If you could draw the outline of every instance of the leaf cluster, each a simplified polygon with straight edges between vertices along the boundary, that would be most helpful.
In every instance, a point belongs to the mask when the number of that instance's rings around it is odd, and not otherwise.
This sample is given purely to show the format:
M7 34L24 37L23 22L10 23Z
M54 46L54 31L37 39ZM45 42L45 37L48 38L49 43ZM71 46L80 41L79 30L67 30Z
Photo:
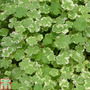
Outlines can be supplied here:
M9 0L0 0L0 78L8 78L12 79L12 90L90 90L90 1L88 0Z

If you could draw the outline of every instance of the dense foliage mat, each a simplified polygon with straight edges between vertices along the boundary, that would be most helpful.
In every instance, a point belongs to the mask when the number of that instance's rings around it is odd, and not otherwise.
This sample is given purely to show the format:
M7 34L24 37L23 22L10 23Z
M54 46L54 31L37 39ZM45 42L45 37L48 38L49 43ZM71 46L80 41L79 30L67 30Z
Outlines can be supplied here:
M90 36L90 1L88 0L0 0L0 78L8 78L12 79L12 90L90 90Z

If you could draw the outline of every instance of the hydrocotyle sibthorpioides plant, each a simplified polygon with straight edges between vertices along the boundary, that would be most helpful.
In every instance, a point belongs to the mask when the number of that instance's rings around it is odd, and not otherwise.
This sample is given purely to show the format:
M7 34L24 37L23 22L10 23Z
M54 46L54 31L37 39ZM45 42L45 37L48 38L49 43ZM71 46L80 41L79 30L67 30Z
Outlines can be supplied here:
M8 78L12 79L12 90L90 90L90 1L88 0L0 0L0 78L4 78L2 79Z

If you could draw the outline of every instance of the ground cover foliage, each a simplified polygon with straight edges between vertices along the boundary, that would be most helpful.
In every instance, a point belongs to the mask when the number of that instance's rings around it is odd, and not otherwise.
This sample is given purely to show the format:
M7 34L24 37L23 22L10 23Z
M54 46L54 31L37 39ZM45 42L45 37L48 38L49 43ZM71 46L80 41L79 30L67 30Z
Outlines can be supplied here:
M90 90L90 58L90 5L90 1L88 0L0 0L0 78L8 78L12 79L12 90Z

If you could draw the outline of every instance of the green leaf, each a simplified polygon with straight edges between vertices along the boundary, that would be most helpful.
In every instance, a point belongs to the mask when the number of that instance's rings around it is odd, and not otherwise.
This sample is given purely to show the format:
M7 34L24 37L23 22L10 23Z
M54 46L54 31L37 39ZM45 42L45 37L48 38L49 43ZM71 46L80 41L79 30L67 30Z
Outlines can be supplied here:
M41 15L40 16L41 11L37 10L32 10L34 11L28 11L27 16L30 18L36 19L40 19Z
M12 61L6 58L4 59L2 59L1 62L1 66L5 68L6 69L10 67Z
M32 24L33 20L30 18L25 18L27 19L23 19L21 22L22 25L26 28L27 28Z
M33 83L32 85L32 77L30 76L25 75L21 77L20 76L19 82L20 80L20 86L18 87L23 88L27 88L25 90L32 87Z
M79 8L80 13L84 16L87 15L88 12L90 11L88 7L81 5Z
M63 64L64 65L69 63L69 59L70 57L68 53L69 52L64 51L64 52L59 54L56 58L57 61L56 62L57 64L61 64L62 65Z
M23 19L21 22L21 24L31 32L32 33L41 31L40 30L40 25L41 25L39 20L35 21L37 20L34 21L30 16L29 18ZM35 19L35 18L34 17L34 19Z
M56 33L61 33L62 29L63 26L60 24L55 24L54 26L53 24L52 31Z
M32 11L40 8L40 6L39 1L35 0L30 0L31 3L28 3L27 8L26 6L27 9Z
M68 28L72 28L73 24L74 23L70 21L66 21L66 25Z
M44 63L48 63L47 64L53 61L55 61L55 56L53 52L50 48L43 48L43 50L42 48L38 54L37 53L36 60L40 61Z
M38 69L39 65L39 63L37 66L37 63L30 61L29 58L26 58L22 60L23 61L19 63L20 69L25 71L26 74L30 74L31 76L31 74L36 73L34 72ZM32 70L32 68L33 68L33 69Z
M76 85L80 84L84 84L84 78L83 77L79 75L80 76L76 75L73 75L72 78L74 84Z
M65 23L62 27L62 34L67 34L69 31L69 29L67 29L68 27L67 23L66 25Z
M61 78L66 79L70 79L71 78L74 71L73 67L64 66L60 69L61 75L60 79Z
M7 16L5 12L1 12L3 13L0 13L0 20L3 21L5 20Z
M55 85L56 87L56 82L52 80L51 81L51 77L46 75L43 79L44 83L44 85L43 89L47 90L48 89L54 90Z
M79 43L81 45L85 44L86 38L82 36L82 33L78 33L74 35L72 35L72 42L75 42L73 43L78 44Z
M85 60L85 57L82 52L74 51L75 50L71 51L71 56L76 62L81 63Z
M51 14L52 12L55 16L56 15L60 14L60 6L59 2L53 1L55 2L51 2L51 6L50 8Z
M41 41L43 38L43 36L44 35L40 34L36 36L37 40L37 41Z
M77 51L84 52L84 49L82 45L77 45L75 48Z
M55 56L53 52L50 48L44 48L43 50L43 54L44 54L48 61L55 61Z
M24 58L25 57L24 53L24 49L19 49L15 52L14 57L16 61L18 61Z
M90 62L88 62L86 66L87 66L88 69L90 69Z
M90 37L90 27L88 27L85 29L84 36L86 37Z
M69 11L68 14L68 18L72 19L72 20L76 18L77 17L77 13L75 11L74 13L74 9L73 11Z
M49 73L51 69L48 65L43 65L40 71L42 72L39 74L43 74L40 76L44 76L49 75Z
M74 21L74 26L76 30L80 31L84 31L86 29L87 25L87 23L84 17L80 17L76 18L76 21Z
M18 89L19 85L20 84L16 81L15 81L11 83L12 87L12 89Z
M24 8L20 7L16 7L15 10L16 13L13 15L18 18L25 17L27 13L27 10Z
M51 69L49 73L50 75L54 77L59 75L59 73L58 69Z
M32 46L36 44L37 44L37 40L36 37L32 36L31 36L27 38L26 41L30 46Z
M26 73L19 68L20 67L16 67L14 68L13 68L11 72L12 78L12 79L16 80L14 79L21 79L19 78L25 74Z
M52 39L50 35L48 34L46 34L44 39L43 40L44 45L52 44Z
M17 26L18 22L17 24L17 18L14 17L10 19L9 20L10 23L8 25L9 28L14 28L12 27Z
M47 58L49 61L55 61L55 55L52 53L48 55Z
M27 27L28 29L31 33L38 32L40 31L40 28L39 21L32 21L31 25L30 25Z
M41 13L43 13L48 14L50 11L50 6L49 6L45 3L41 5L40 4L40 9Z
M11 72L12 71L5 71L5 73L4 74L8 76L10 76Z
M12 36L11 42L14 43L19 44L23 39L23 35L21 33L13 32L11 33L10 34L11 38Z
M5 28L1 28L0 31L0 36L7 36L7 35L9 31L9 30Z
M21 26L17 26L15 27L15 31L19 33L23 33L25 30L24 26L22 24Z
M90 80L88 77L86 80L85 78L85 86L84 84L85 88L86 89L88 89L86 90L90 89L90 84L89 86Z
M15 12L15 7L16 9L15 4L10 5L12 4L8 3L6 3L8 4L4 6L6 6L4 10L6 10L6 12L8 15L16 13Z
M5 47L2 51L2 57L9 57L11 53L12 54L14 52L14 48L8 47L6 49Z
M59 49L63 48L68 47L68 46L70 43L70 36L68 35L61 35L57 37L54 43L57 48Z
M80 63L75 66L76 72L81 72L84 68L85 70L85 67L82 63L82 66Z
M90 52L90 39L87 39L85 47L87 52Z
M83 69L81 75L83 78L88 80L88 79L90 76L90 75L89 71L85 71L85 69Z
M76 85L76 89L75 87L74 90L85 90L85 89L84 85L78 85L80 84Z
M64 10L68 10L68 11L73 9L75 6L72 0L60 0L62 1L62 5L61 6Z
M12 44L11 39L8 35L7 37L3 37L2 40L1 45L4 46L10 46Z
M50 27L52 23L52 19L48 16L49 17L45 17L41 18L41 26L46 27Z
M43 79L38 75L34 75L31 80L32 80L33 83L41 85L43 84Z
M30 57L31 56L38 53L40 51L38 46L28 46L28 47L25 51L28 57L29 56Z
M43 90L42 85L40 84L35 84L34 89L35 90Z
M62 78L60 83L59 81L59 86L63 88L64 87L69 87L69 82L67 80L63 79Z

